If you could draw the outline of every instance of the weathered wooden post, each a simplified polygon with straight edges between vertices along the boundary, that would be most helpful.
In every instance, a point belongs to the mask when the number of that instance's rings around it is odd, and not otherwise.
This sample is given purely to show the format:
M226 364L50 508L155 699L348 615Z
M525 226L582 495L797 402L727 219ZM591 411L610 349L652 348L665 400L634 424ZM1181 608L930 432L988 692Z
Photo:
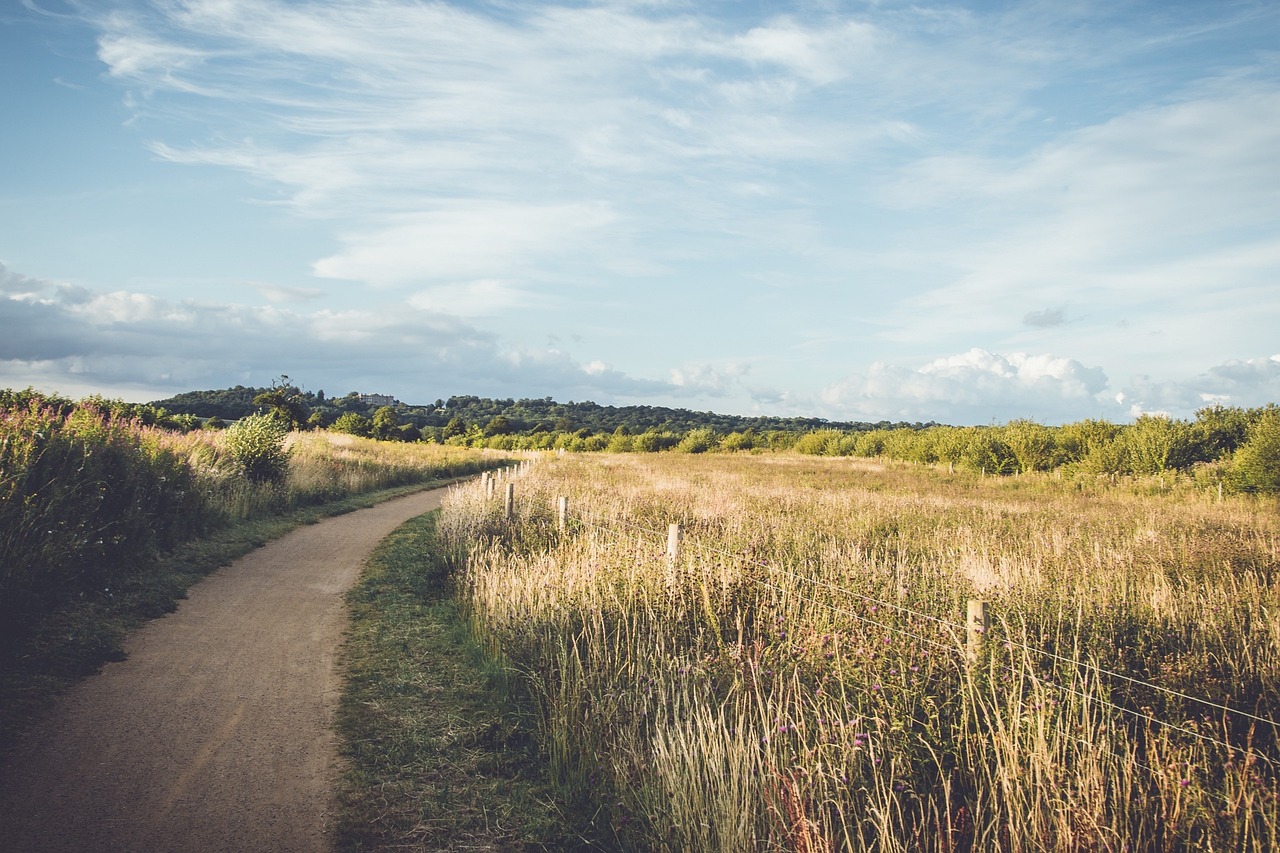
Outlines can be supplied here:
M667 552L668 563L674 566L679 560L682 537L681 526L677 523L673 523L669 525Z
M568 512L568 496L561 496L557 498L558 510L558 530L563 533L566 529Z
M505 518L509 521L514 518L514 483L509 483L506 485L505 504Z
M986 601L978 600L969 600L967 608L967 659L970 664L976 663L980 658L985 642L985 636L988 626L988 606Z

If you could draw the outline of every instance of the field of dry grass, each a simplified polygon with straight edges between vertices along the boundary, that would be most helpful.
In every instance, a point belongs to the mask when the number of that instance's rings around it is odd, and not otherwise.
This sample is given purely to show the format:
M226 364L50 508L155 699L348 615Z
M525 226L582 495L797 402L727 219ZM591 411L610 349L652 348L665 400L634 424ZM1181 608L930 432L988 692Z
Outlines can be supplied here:
M1280 512L1274 499L1219 495L1186 479L1073 480L1046 474L999 478L920 465L793 456L542 456L516 483L515 518L504 520L503 502L476 485L454 490L439 527L459 569L460 594L478 638L526 681L539 703L541 736L563 796L595 814L599 828L630 849L1070 850L1273 849L1280 841L1274 712L1280 698ZM965 604L984 599L992 616L981 655L971 664L965 653ZM675 561L666 556L671 522L682 527L683 544ZM569 524L560 532L555 502L569 498Z

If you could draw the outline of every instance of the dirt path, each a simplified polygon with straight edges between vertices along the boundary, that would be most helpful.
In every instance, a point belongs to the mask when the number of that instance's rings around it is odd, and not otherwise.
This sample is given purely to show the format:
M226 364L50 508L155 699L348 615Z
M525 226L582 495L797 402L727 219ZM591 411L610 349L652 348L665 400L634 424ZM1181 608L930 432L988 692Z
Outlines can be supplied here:
M126 644L128 659L77 685L0 770L0 847L7 851L322 851L330 849L327 832L336 762L336 738L330 730L340 688L335 671L335 654L346 622L342 594L353 585L370 550L398 525L439 505L443 490L416 494L299 529L224 568L194 587L175 613L144 626Z

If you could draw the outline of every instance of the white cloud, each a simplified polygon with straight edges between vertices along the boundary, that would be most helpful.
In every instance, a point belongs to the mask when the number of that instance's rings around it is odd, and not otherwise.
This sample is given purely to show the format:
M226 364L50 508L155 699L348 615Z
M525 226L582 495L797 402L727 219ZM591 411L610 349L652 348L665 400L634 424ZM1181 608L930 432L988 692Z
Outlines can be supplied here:
M735 393L740 389L744 378L750 373L750 364L729 361L720 363L702 363L688 364L669 370L670 382L684 395L690 395L714 397L725 397Z
M673 389L669 384L634 378L595 362L581 364L560 349L514 349L501 345L495 337L451 315L405 303L384 309L296 311L273 306L240 305L189 300L174 302L146 294L127 292L100 293L25 277L0 266L0 385L22 387L32 384L63 393L127 393L131 399L155 399L176 391L265 382L283 372L315 386L392 389L402 400L421 401L458 392L499 396L551 395L566 399L574 397L660 394Z
M1002 354L975 348L964 353L939 358L917 368L875 362L868 371L830 385L821 392L822 401L843 419L935 420L956 423L983 423L995 418L1006 419L1035 416L1055 420L1072 420L1102 409L1108 379L1101 368L1089 368L1076 360L1048 355Z

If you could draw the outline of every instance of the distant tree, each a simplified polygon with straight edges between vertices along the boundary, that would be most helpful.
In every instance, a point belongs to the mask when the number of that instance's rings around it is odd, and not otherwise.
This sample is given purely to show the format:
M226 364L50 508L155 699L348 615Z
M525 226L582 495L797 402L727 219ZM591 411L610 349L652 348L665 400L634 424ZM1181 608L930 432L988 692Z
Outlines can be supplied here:
M306 403L299 389L289 383L289 376L282 374L277 380L273 380L270 388L254 396L253 404L266 409L266 413L278 420L289 429L299 429L306 423L309 413Z
M329 427L330 431L349 434L364 437L372 437L372 424L369 418L356 412L345 412L335 420L333 424Z
M1192 443L1192 431L1186 422L1158 415L1143 415L1121 433L1123 452L1123 464L1129 472L1136 474L1162 474L1167 471L1187 467L1190 463L1190 454Z
M510 422L506 416L498 415L490 419L484 428L483 432L486 437L509 434L513 431Z
M1011 420L1003 429L1003 438L1012 453L1020 471L1025 474L1034 471L1047 471L1055 467L1055 454L1056 448L1053 433L1048 427L1030 420Z
M675 451L686 453L702 453L713 449L717 443L717 436L711 429L701 428L689 431L675 447Z
M395 409L390 406L382 406L375 411L372 418L371 427L373 437L382 440L388 440L395 437L395 431L401 422Z
M1280 409L1270 407L1250 429L1247 441L1237 450L1233 458L1231 470L1241 491L1273 493L1280 492Z
M442 431L442 438L446 440L464 435L467 430L467 426L460 416L454 416L447 422Z

